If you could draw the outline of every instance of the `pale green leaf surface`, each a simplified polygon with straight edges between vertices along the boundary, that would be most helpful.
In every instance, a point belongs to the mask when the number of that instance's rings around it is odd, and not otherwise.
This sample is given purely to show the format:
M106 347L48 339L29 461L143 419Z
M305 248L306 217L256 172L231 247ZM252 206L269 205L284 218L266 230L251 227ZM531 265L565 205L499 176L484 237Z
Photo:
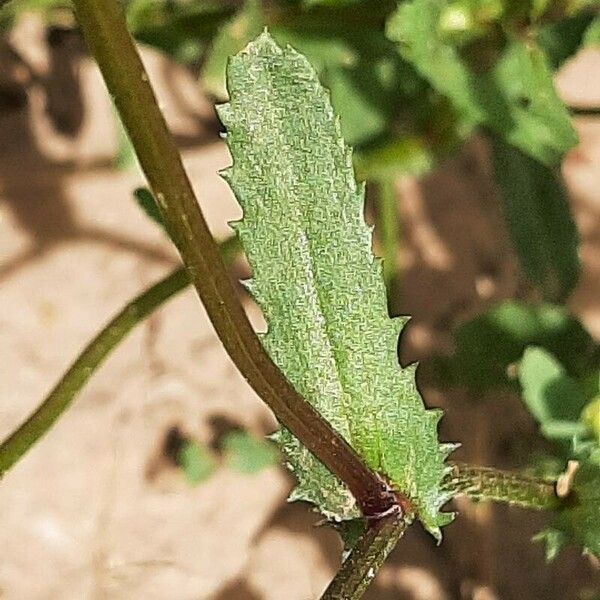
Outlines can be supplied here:
M449 5L448 0L413 0L403 3L388 22L387 33L390 39L399 43L401 52L430 83L440 93L448 97L463 118L472 126L485 125L499 133L507 141L546 165L557 164L566 151L575 145L577 137L570 121L569 113L558 97L554 88L551 71L543 52L534 44L515 40L508 43L500 57L488 71L476 73L461 55L459 49L443 38L440 31L440 19L445 6Z
M519 366L519 379L522 389L523 400L531 413L540 424L543 434L550 439L571 439L575 436L580 436L585 433L585 426L580 421L580 415L586 404L587 399L578 381L568 375L557 359L541 347L531 347L526 349Z
M355 448L371 468L386 475L400 491L410 498L417 514L427 529L439 537L439 527L450 520L450 515L439 512L448 497L439 486L446 471L444 459L452 447L438 444L437 427L441 412L426 410L415 385L415 366L401 369L396 355L398 337L405 320L389 319L380 262L374 259L371 248L371 232L363 220L364 189L355 182L350 151L343 140L328 97L307 60L290 48L283 50L265 33L229 62L228 77L229 102L218 111L228 131L227 140L235 163L224 174L242 206L245 217L235 226L254 272L249 288L265 314L269 331L262 338L267 350L291 382ZM314 502L324 515L339 520L358 517L357 505L347 489L285 430L278 437L286 458L299 483L291 498Z

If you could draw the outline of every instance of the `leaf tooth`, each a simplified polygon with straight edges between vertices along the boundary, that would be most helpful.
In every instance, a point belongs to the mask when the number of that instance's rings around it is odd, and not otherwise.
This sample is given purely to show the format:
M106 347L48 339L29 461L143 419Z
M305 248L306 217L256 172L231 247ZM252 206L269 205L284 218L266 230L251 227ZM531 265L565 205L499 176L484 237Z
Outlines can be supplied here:
M453 521L456 515L457 514L453 511L449 512L442 512L438 513L438 525L442 526L446 525ZM443 502L444 504L452 498L452 494L440 494L441 497L445 496L446 500Z
M446 458L457 449L462 445L458 443L443 443L441 444L440 445L440 450L441 454L444 458L445 459ZM448 470L451 467L447 467Z
M257 289L257 286L255 281L254 278L247 278L249 279L245 279L239 280L239 282L242 286L253 298Z
M401 368L404 374L413 384L416 380L416 373L418 366L418 362L413 362ZM426 415L427 413L430 411L426 411Z
M229 132L231 132L232 128L231 129L230 124L234 126L235 122L234 110L231 105L231 101L223 104L216 105L215 108L217 114L222 124L226 127Z
M434 526L426 527L426 530L432 535L435 540L437 545L439 546L441 544L442 540L442 535L440 527L436 525L437 526Z
M374 256L373 261L373 268L378 279L381 279L383 271L383 261L382 257Z
M234 173L234 167L235 166L231 165L229 166L224 168L218 171L218 175L227 183L231 185L233 179Z
M275 42L268 32L268 29L265 27L262 32L254 41L249 43L243 51L239 55L242 60L247 60L247 57L258 56L263 56L267 57L275 55L278 56L287 53L294 57L298 57L302 56L290 46L288 45L285 51Z
M438 408L435 408L427 410L427 415L434 425L437 426L443 416L444 412L440 409Z
M287 500L290 503L298 501L302 501L306 500L306 496L305 495L300 488L300 486L296 486L289 494Z
M227 222L228 226L235 232L238 233L241 228L242 230L244 222L243 219L235 219L237 220L232 220Z
M411 316L395 316L389 319L392 324L394 329L400 334L406 325L411 319Z

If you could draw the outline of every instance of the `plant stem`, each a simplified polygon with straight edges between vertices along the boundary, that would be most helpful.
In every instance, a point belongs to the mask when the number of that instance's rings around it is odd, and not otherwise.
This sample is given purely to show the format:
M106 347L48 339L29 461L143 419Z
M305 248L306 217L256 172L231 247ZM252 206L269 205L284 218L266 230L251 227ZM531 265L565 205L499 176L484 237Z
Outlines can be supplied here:
M357 600L362 598L363 594L388 556L404 533L406 526L401 510L398 510L370 525L359 539L337 574L322 596L320 600Z
M251 326L219 256L217 247L209 231L181 162L181 158L158 105L148 77L126 26L124 14L118 0L74 0L76 16L91 52L98 64L159 206L167 230L177 248L214 327L229 356L252 387L273 411L280 422L287 428L351 490L364 514L379 514L393 505L394 499L382 493L382 483L378 476L367 467L353 449L295 390L267 354Z
M560 507L560 500L557 495L554 482L504 471L492 468L468 465L461 463L451 463L452 470L445 483L446 487L458 494L466 495L473 500L502 502L526 508L542 510L552 510Z
M595 117L600 117L600 107L596 106L580 106L572 105L567 107L572 116Z
M186 287L189 283L189 278L184 268L179 268L162 280L148 289L125 306L87 346L38 408L29 416L27 420L4 441L0 447L0 477L24 455L31 446L43 436L70 405L73 399L108 355L133 328L167 300Z

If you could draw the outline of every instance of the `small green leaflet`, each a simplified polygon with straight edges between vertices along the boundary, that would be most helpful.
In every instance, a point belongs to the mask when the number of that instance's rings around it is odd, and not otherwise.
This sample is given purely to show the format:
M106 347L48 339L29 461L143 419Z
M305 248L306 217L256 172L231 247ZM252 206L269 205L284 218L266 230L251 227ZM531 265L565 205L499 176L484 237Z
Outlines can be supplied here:
M207 448L192 440L185 440L177 456L178 463L183 471L187 480L190 485L196 485L210 478L214 473L216 466L215 460L210 453Z
M397 357L398 336L407 319L389 319L380 261L372 257L371 232L363 220L364 188L356 185L350 150L344 142L328 96L307 60L291 48L281 49L266 32L229 62L226 80L231 101L218 109L226 130L234 165L223 173L244 210L244 219L234 224L254 273L248 287L265 315L269 331L261 337L266 348L288 379L353 446L372 469L386 475L396 488L409 498L420 521L439 540L441 526L451 521L452 515L439 511L450 495L440 487L447 470L444 460L454 446L437 442L437 425L442 411L426 410L415 384L415 365L400 369ZM360 516L355 502L346 487L285 430L276 435L286 459L299 482L290 499L311 501L329 518L340 521Z
M553 560L562 549L569 544L575 544L583 548L584 553L589 553L600 559L600 449L596 445L582 460L579 468L575 475L570 496L571 501L560 511L547 528L537 535L535 539L546 542L546 555L548 560Z
M563 440L570 443L574 438L587 436L587 427L580 417L588 402L584 387L580 382L567 374L564 368L554 356L542 348L533 346L527 348L519 365L518 375L522 390L523 400L531 413L540 425L541 432L547 438L553 440Z

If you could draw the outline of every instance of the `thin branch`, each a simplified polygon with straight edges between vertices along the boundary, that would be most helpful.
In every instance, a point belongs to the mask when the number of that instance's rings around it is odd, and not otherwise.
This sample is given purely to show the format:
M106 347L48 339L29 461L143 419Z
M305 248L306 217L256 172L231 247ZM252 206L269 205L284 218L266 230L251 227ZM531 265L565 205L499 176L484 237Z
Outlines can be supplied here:
M187 272L180 267L164 279L153 286L132 301L117 315L106 326L87 346L42 403L17 430L12 433L0 446L0 477L24 455L52 426L70 405L77 394L87 382L95 371L111 352L135 326L167 300L186 287L189 283Z
M465 495L474 500L500 502L527 508L541 510L552 510L560 507L560 500L557 495L555 487L555 482L531 477L487 467L474 466L461 463L451 463L452 470L444 485L456 494Z
M188 273L184 268L180 267L130 301L87 345L50 393L21 426L0 444L0 477L18 461L41 437L45 435L58 419L69 407L74 399L98 368L134 327L139 324L167 301L190 284ZM223 262L230 264L241 249L237 237L233 236L220 243L219 249Z
M320 600L357 600L361 598L390 553L404 533L406 525L402 511L398 507L391 514L369 525L354 547L337 574L322 596Z
M581 117L600 117L600 107L596 106L569 105L568 109L572 116Z
M124 13L118 0L74 0L76 15L92 55L96 59L161 211L164 223L179 252L218 336L234 363L263 401L267 403L281 423L286 427L322 462L347 485L366 515L383 513L394 503L395 499L384 493L381 479L368 468L353 449L295 390L269 357L251 326L219 256L217 247L210 233L182 164L181 158L158 105L148 77L126 26Z

